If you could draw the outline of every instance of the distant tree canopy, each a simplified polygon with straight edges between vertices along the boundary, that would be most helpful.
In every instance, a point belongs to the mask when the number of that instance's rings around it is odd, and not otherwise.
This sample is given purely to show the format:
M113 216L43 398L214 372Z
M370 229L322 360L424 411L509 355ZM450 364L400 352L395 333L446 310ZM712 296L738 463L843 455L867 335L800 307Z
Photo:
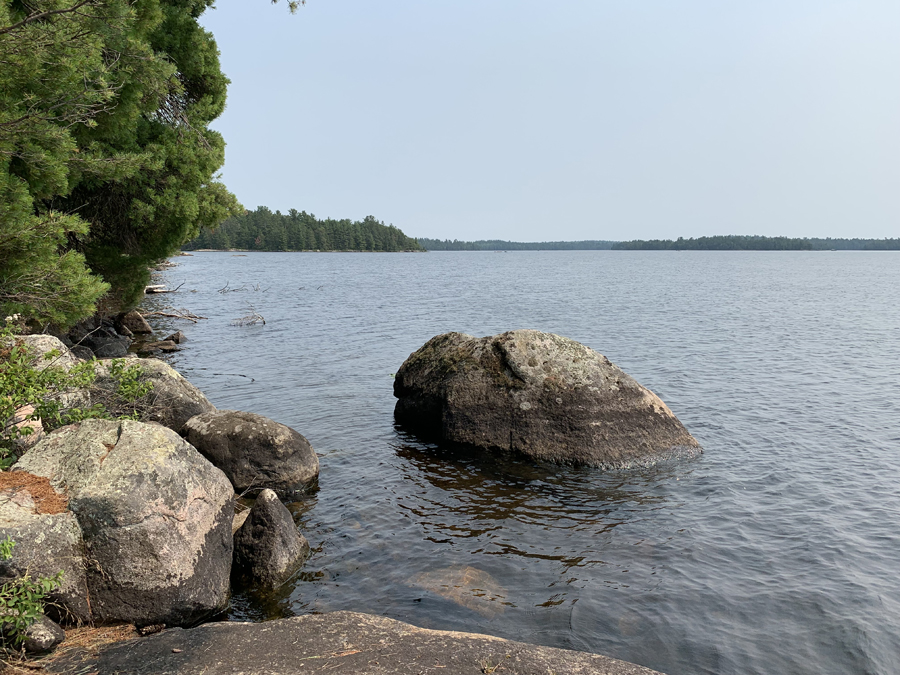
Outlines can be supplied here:
M724 235L684 239L680 237L676 240L636 240L616 243L612 246L613 250L833 250L900 250L900 239L864 239L798 238L733 235Z
M900 250L900 238L868 239L863 239L855 238L851 239L841 238L837 239L829 238L810 238L809 240L813 245L814 249L819 250Z
M424 238L418 238L418 242L428 251L459 251L463 250L472 251L499 250L606 250L611 248L618 242L600 240L566 241L534 242L518 242L499 240L481 240L475 241L443 240Z
M371 215L360 221L326 219L320 221L314 215L292 209L286 214L261 206L254 211L228 219L216 229L206 228L194 239L183 246L183 250L212 249L240 249L264 251L419 251L423 249L416 240L406 236L399 228L381 223Z

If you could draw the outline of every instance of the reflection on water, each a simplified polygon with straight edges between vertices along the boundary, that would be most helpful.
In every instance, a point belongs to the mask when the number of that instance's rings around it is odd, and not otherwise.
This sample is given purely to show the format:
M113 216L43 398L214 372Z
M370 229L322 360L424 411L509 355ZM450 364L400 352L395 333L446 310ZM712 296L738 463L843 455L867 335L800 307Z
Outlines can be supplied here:
M319 488L288 508L313 547L310 559L292 582L267 597L236 593L229 616L248 620L341 608L382 614L430 628L481 632L542 644L604 653L673 674L893 675L900 672L900 587L897 583L900 456L900 255L888 254L595 252L486 254L249 254L245 257L198 253L167 273L170 287L184 282L182 303L209 320L181 327L189 338L173 362L219 406L263 414L302 432L321 456ZM707 451L703 456L625 472L550 466L422 443L394 427L392 377L406 357L432 336L452 330L485 336L514 328L532 328L563 334L598 349L664 400ZM267 320L266 326L231 328L249 301ZM269 291L218 294L225 282Z

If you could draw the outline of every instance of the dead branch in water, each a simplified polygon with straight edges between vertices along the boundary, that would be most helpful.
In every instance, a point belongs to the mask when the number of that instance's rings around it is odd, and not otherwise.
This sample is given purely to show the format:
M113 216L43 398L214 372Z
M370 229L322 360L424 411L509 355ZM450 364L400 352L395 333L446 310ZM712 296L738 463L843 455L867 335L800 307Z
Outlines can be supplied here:
M172 293L176 292L183 286L185 282L183 282L173 289L166 289L164 285L150 285L145 287L145 294L153 294Z
M269 290L269 288L262 289L260 284L258 283L248 288L246 284L239 287L229 287L230 282L226 282L225 286L217 291L218 293L223 294L234 292L248 291L249 290L256 292L265 292Z
M231 322L231 325L236 326L250 326L260 324L265 325L266 322L263 316L258 313L252 305L248 305L250 313Z
M169 307L165 307L161 310L144 313L143 317L165 317L170 318L185 319L196 323L200 320L205 320L208 318L197 315L185 309L176 309Z

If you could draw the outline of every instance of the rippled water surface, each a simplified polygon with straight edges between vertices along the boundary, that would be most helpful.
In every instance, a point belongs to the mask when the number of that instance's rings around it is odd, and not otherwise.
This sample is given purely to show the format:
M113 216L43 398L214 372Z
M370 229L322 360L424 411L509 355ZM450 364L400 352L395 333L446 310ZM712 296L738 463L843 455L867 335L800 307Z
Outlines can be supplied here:
M291 507L314 552L300 575L275 598L234 597L231 617L258 618L342 609L379 613L426 627L483 632L546 645L599 652L675 674L895 674L900 672L900 253L632 252L628 251L406 254L196 253L165 274L169 284L185 286L163 300L210 318L195 324L175 322L190 338L173 362L220 407L258 412L298 429L321 454L320 489ZM408 355L434 335L453 330L481 336L518 328L533 328L569 336L601 352L662 397L706 449L700 458L634 471L612 473L499 461L420 443L393 425L392 375ZM265 326L232 327L251 305L267 320ZM243 291L219 293L226 284Z

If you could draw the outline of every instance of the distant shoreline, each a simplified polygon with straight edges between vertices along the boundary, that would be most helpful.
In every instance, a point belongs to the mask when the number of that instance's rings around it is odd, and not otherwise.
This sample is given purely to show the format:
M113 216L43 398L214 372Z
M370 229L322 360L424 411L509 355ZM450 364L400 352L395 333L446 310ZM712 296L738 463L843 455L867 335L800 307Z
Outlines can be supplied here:
M465 241L418 238L419 244L428 251L497 251L544 250L702 250L724 251L747 250L770 251L806 250L812 251L853 250L900 250L900 239L818 238L767 237L758 235L721 235L684 239L614 241L604 240L521 242L494 240Z

